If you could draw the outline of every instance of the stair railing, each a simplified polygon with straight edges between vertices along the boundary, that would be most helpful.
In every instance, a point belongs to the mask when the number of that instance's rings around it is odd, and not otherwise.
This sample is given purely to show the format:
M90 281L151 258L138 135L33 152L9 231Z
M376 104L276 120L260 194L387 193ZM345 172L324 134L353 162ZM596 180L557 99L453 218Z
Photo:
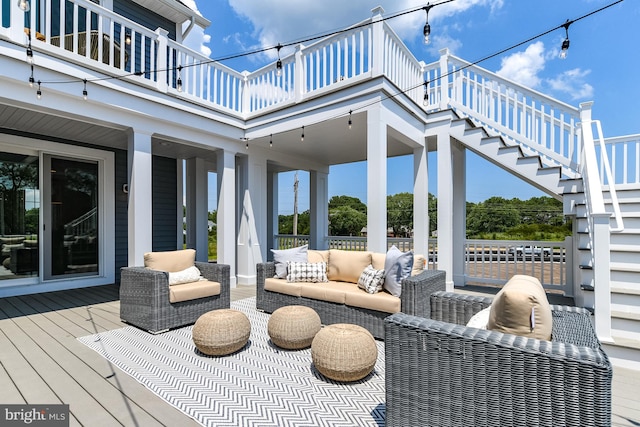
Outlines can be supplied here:
M582 154L581 171L584 182L586 207L589 224L589 237L591 241L591 265L593 273L592 284L588 287L594 291L594 325L599 339L604 342L612 342L611 333L610 255L610 223L611 213L605 211L605 207L600 174L596 153L592 128L593 122L591 114L592 101L580 104L580 133L582 145ZM601 157L607 156L607 151L602 150Z

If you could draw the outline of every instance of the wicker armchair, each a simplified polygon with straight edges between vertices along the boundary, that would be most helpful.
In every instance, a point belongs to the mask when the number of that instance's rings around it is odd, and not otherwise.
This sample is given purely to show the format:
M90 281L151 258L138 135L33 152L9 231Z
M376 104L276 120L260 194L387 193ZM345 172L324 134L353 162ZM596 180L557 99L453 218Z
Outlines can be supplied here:
M216 295L170 303L169 272L140 267L125 267L121 269L120 300L120 315L122 320L152 333L158 333L177 327L193 324L200 315L212 310L230 307L230 265L201 262L195 262L194 265L199 269L202 276L206 279L220 284L220 293Z
M552 341L544 341L464 326L473 315L491 304L492 298L437 292L431 296L431 319L397 313L385 319L386 389L386 426L608 426L611 422L611 389L612 367L597 338L587 310L575 307L552 305Z

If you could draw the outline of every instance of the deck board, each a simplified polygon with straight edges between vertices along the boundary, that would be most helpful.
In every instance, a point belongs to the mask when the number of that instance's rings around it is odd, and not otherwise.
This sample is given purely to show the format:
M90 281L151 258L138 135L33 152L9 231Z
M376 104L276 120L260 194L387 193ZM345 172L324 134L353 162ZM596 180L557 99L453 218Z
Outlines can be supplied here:
M71 426L115 425L136 426L195 426L199 424L162 400L131 377L112 365L105 359L78 341L79 337L126 326L119 318L118 287L114 285L0 299L0 385L0 403L67 403L71 406ZM614 367L612 425L616 427L640 427L640 372ZM232 301L256 295L254 286L239 285L232 290Z

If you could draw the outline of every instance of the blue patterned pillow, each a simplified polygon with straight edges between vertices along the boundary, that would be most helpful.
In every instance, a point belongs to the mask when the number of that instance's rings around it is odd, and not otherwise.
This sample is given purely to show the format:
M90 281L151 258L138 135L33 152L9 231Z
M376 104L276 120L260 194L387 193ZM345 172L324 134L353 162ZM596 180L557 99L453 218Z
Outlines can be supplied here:
M326 271L326 262L311 263L305 262L293 262L289 261L287 264L287 274L286 278L287 282L328 282Z
M372 265L368 265L365 269L360 276L358 282L358 287L366 291L371 294L374 294L382 290L384 284L385 278L385 270L376 270Z

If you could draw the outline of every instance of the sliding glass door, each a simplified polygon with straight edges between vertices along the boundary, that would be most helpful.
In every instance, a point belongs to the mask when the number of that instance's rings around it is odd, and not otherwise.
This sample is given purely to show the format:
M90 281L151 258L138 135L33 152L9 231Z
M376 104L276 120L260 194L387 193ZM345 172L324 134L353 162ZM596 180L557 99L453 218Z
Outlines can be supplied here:
M98 162L84 161L49 155L44 155L44 181L43 215L44 251L44 279L53 279L80 276L97 275L99 271L98 217L99 187Z

